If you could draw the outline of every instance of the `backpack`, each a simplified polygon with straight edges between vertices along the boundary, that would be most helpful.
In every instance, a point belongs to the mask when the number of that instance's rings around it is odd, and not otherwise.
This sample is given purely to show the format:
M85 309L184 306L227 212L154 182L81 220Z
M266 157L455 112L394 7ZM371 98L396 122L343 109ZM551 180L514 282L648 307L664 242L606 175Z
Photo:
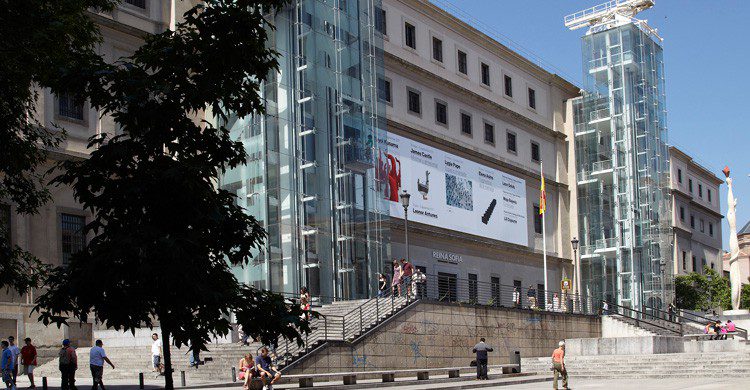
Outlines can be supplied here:
M70 364L70 355L68 352L67 348L62 348L59 352L59 362L60 366L66 366Z

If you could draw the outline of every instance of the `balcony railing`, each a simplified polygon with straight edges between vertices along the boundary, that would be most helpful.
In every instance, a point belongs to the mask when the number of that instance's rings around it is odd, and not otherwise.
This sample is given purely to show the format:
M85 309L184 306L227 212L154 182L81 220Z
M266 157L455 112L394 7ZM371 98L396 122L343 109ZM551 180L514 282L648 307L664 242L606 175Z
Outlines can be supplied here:
M607 238L603 239L600 239L596 240L596 249L599 250L607 249L612 248L616 248L617 246L617 238Z
M590 121L595 121L609 118L610 116L610 112L609 108L605 108L596 110L590 112Z
M593 163L592 166L592 171L595 172L601 171L608 170L612 169L612 160L606 160L602 161L598 161Z

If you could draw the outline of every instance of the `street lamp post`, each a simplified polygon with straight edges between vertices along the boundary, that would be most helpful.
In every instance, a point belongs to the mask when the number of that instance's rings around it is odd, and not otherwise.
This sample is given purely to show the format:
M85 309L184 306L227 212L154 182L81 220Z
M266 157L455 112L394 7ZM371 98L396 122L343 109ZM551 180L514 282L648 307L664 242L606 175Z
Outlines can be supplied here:
M580 266L577 254L578 244L579 246L579 241L575 236L571 241L572 248L574 252L574 260L575 264L574 275L574 283L576 295L580 298L581 291L580 286Z
M407 261L411 261L409 252L408 229L408 210L410 198L410 194L405 190L400 194L400 199L404 209L404 213L405 235L405 247L406 257Z

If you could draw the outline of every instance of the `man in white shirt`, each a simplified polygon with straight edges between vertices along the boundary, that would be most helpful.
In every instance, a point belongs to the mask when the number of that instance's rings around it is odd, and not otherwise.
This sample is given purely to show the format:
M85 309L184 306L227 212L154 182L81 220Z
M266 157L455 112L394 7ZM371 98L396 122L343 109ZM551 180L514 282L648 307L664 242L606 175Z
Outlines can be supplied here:
M95 345L90 351L90 367L93 381L92 390L96 389L100 386L102 390L105 389L103 382L103 365L105 361L114 369L115 367L111 361L108 358L103 348L103 344L102 340L96 340Z
M161 342L157 333L153 333L152 336L153 343L151 349L152 361L153 367L153 371L157 373L156 377L162 375L162 371L161 358L162 351Z

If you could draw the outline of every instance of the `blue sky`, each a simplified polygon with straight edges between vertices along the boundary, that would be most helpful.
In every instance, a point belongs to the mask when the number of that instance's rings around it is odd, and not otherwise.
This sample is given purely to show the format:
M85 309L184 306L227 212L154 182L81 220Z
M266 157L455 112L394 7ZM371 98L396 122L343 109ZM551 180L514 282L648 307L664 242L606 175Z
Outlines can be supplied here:
M726 165L730 166L734 180L734 194L738 199L738 230L750 219L750 130L747 122L750 87L750 34L747 29L747 22L750 18L750 1L731 0L656 0L655 7L640 14L663 38L667 95L669 142L690 154L708 169L723 177L720 171ZM585 33L585 29L570 31L563 26L563 16L605 2L601 0L432 0L437 4L528 57L542 60L545 65L554 67L553 71L580 85L581 75L581 60L580 37ZM722 222L724 248L728 249L728 226L725 218ZM726 215L726 185L721 186L722 213Z

